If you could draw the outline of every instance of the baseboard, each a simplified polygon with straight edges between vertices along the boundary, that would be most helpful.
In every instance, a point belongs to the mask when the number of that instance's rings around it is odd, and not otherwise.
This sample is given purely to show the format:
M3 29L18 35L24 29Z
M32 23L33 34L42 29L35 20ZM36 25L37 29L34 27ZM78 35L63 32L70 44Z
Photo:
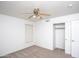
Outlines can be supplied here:
M50 48L39 45L37 45L35 46L41 47L46 49L53 50L53 48Z
M65 51L65 53L70 55L72 54L68 51Z

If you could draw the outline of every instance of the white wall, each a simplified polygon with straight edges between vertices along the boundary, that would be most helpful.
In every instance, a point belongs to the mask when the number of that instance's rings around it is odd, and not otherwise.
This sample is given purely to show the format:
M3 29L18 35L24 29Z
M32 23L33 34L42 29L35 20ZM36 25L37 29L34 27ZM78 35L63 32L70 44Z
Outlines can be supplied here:
M25 34L25 24L34 24L32 22L26 21L25 20L13 17L4 15L0 15L0 56L7 55L5 54L11 53L18 50L28 47L34 44L32 42L28 43L26 43Z
M66 50L64 51L69 54L71 53L71 27L70 29L71 24L71 20L76 20L77 19L78 21L79 17L79 14L71 14L73 15L69 15L60 17L53 18L48 20L51 20L49 22L45 22L44 20L36 23L35 26L34 30L35 30L34 36L36 45L40 46L44 48L47 48L53 50L54 49L54 45L52 44L54 44L53 39L53 24L60 23L65 23L65 40L66 38L65 42L66 40L65 47Z
M45 48L51 49L52 50L53 45L52 44L53 40L52 39L52 33L53 35L52 30L52 24L50 24L46 22L40 22L36 23L35 27L34 31L35 30L34 34L35 32L35 41L36 45L41 46Z

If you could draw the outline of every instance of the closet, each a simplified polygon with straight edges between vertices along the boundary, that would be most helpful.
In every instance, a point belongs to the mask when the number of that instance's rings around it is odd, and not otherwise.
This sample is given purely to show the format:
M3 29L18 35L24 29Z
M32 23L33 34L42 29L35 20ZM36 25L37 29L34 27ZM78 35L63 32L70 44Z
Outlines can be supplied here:
M57 23L59 24L54 24L54 48L65 49L65 24L63 23Z

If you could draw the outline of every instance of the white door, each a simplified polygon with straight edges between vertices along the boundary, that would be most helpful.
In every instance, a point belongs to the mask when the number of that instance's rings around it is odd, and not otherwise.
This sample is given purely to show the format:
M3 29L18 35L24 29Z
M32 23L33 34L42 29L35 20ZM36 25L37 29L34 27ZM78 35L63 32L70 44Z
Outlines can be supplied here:
M28 24L26 24L25 27L25 35L26 43L29 42L33 41L33 26Z
M79 21L73 21L71 22L72 34L72 56L75 57L79 57Z

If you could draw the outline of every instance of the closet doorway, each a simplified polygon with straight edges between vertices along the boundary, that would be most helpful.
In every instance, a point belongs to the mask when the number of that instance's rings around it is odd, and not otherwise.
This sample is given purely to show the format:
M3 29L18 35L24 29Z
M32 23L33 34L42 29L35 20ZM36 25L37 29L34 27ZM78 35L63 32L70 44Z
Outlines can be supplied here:
M63 49L64 51L65 47L65 23L56 23L58 24L54 24L54 49L58 48L59 49Z

